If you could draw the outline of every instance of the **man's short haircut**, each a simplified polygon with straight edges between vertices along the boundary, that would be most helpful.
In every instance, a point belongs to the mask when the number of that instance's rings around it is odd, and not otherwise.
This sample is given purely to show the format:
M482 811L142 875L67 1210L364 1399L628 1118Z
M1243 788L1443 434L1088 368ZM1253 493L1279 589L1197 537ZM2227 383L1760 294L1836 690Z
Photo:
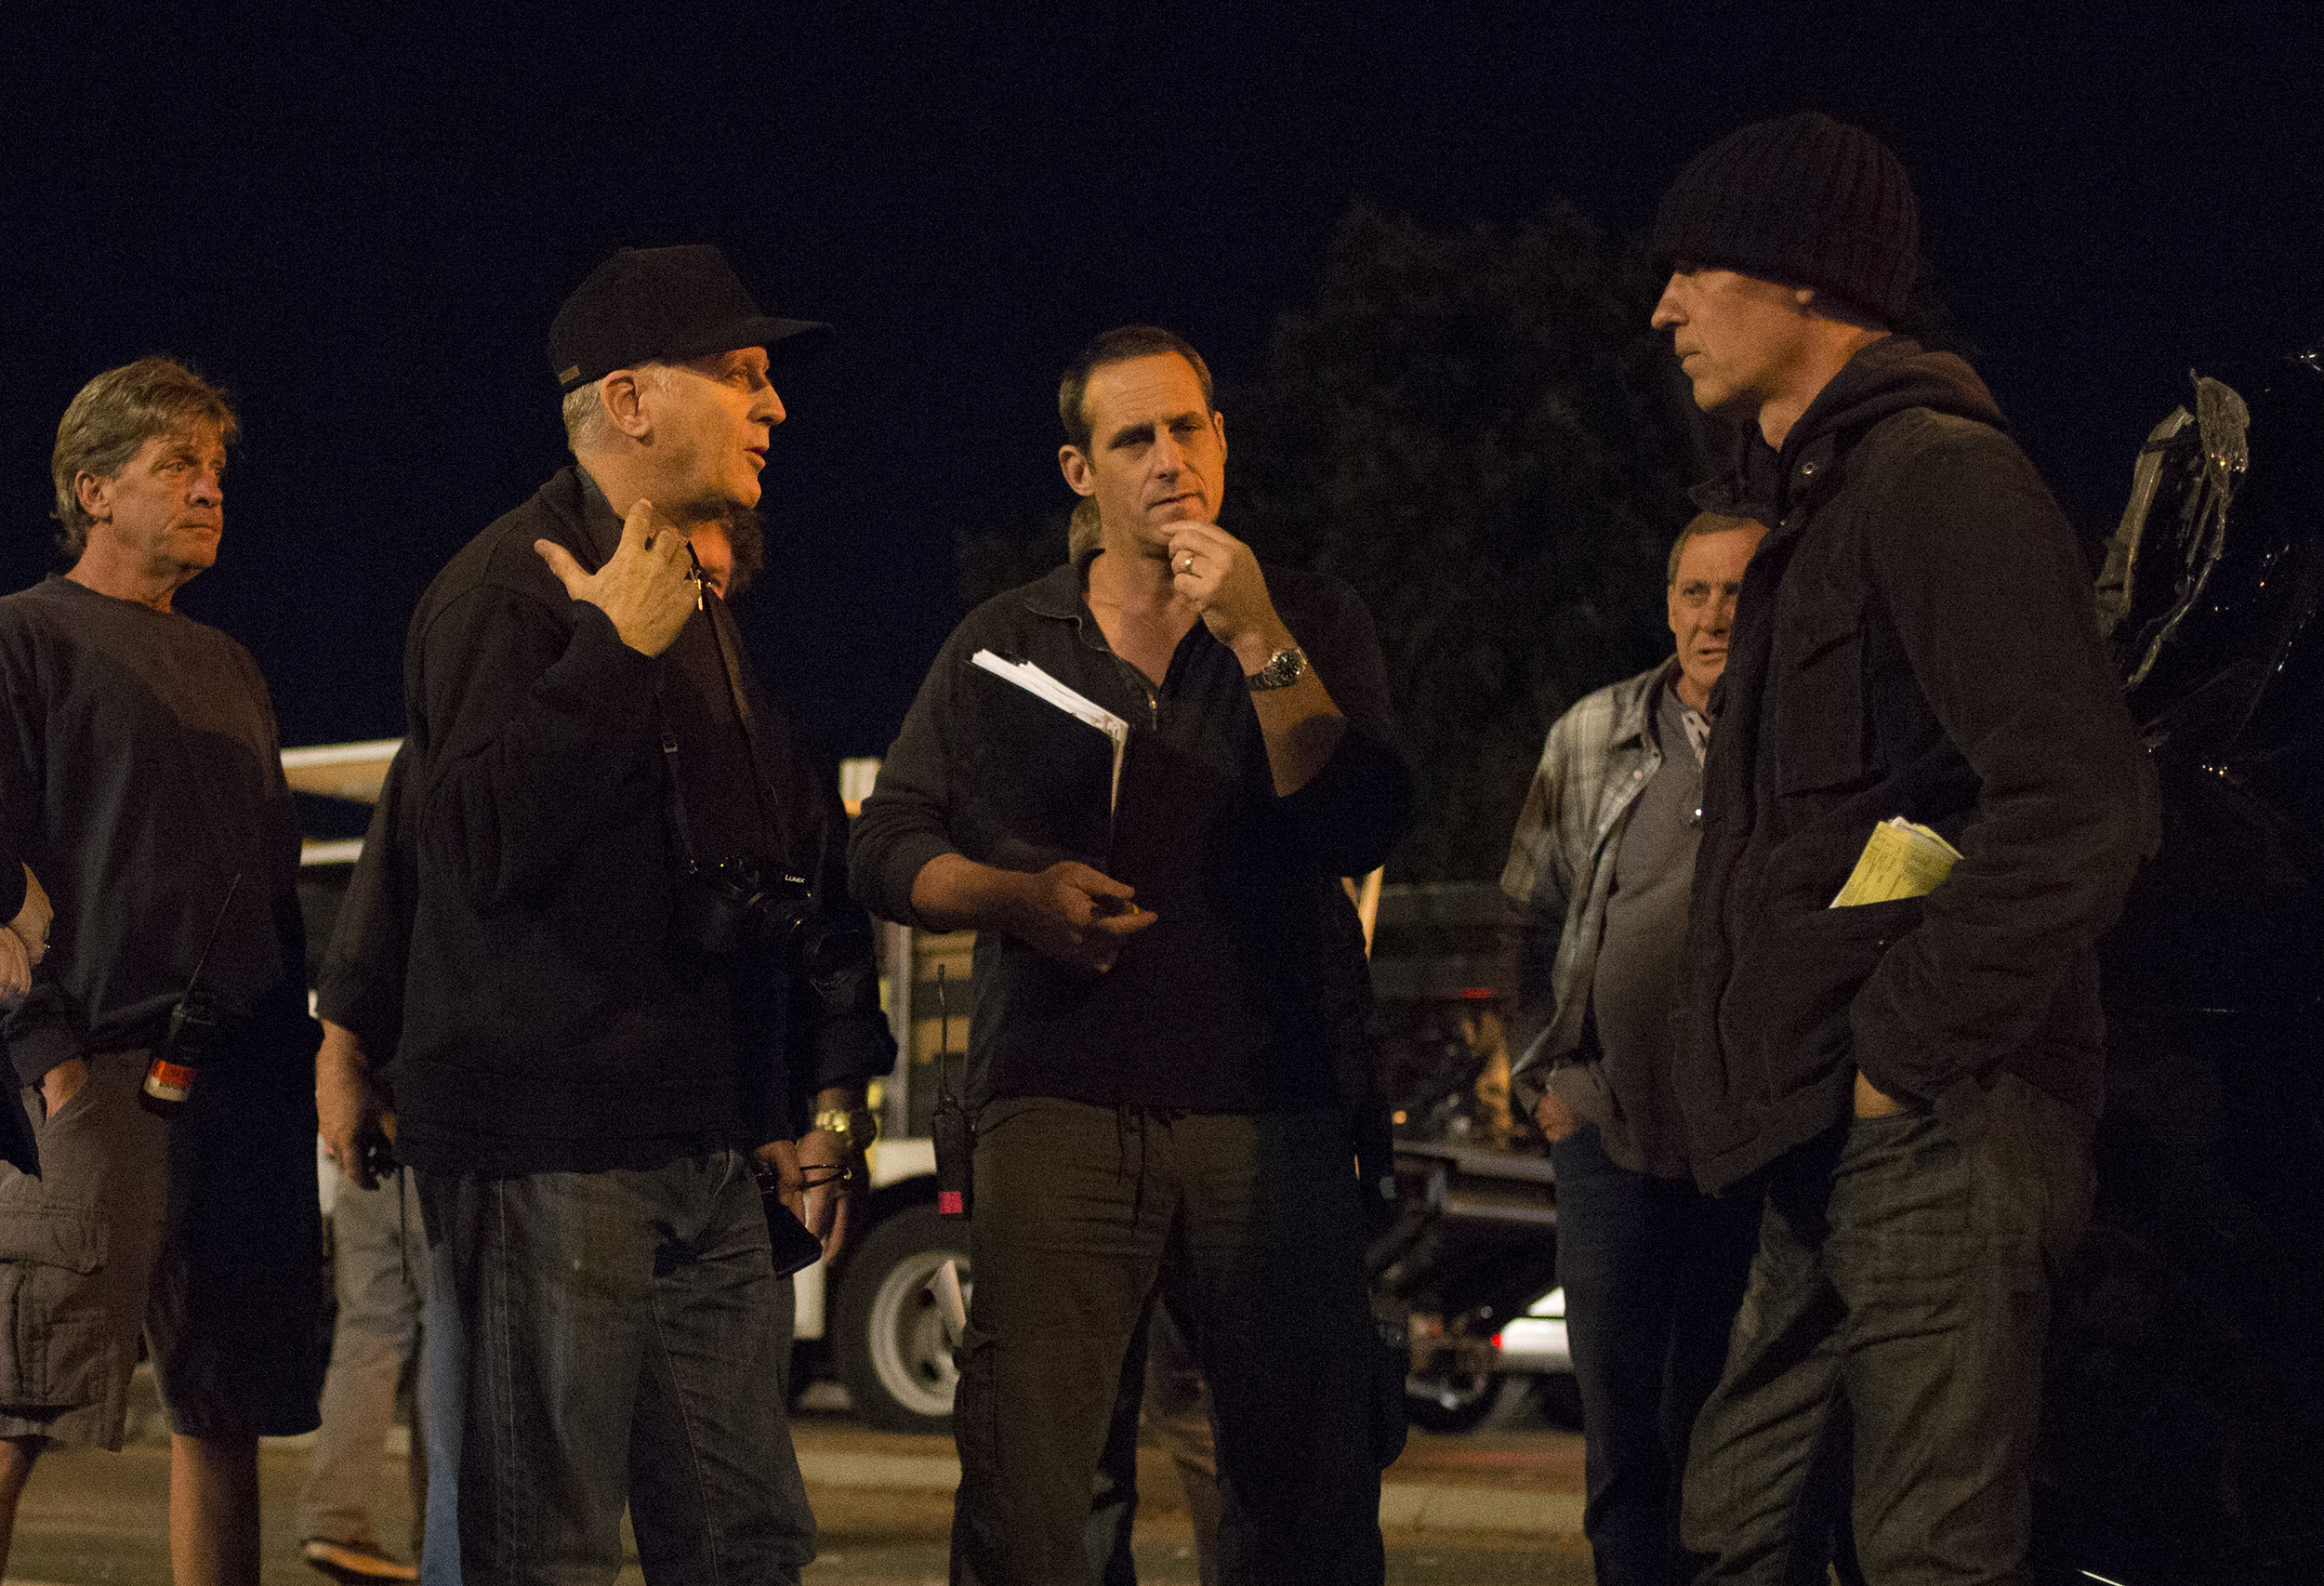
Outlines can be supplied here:
M1755 520L1706 511L1700 513L1684 528L1672 545L1668 561L1666 583L1675 588L1677 571L1685 548L1692 538L1701 535L1762 527Z
M1068 444L1086 454L1091 445L1092 427L1084 403L1089 378L1100 366L1173 352L1184 358L1197 377L1207 413L1215 409L1213 379L1206 363L1191 344L1174 333L1154 325L1129 324L1108 330L1088 343L1063 370L1059 390L1059 413Z
M68 406L59 425L52 460L58 548L68 563L76 562L86 549L91 521L79 503L76 481L83 472L105 479L116 479L147 440L194 425L213 426L227 443L237 439L240 425L226 394L188 364L153 354L99 375L85 385Z

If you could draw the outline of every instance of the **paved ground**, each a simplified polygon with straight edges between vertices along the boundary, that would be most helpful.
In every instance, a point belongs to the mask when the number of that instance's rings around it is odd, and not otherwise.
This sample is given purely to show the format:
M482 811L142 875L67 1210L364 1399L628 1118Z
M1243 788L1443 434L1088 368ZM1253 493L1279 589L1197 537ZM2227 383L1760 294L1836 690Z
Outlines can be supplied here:
M1591 1579L1587 1548L1578 1536L1580 1451L1578 1435L1536 1425L1457 1437L1414 1436L1406 1455L1387 1474L1383 1502L1393 1581L1416 1586L1520 1583L1585 1586ZM809 1581L860 1586L913 1586L944 1579L951 1484L957 1472L944 1440L864 1433L840 1416L802 1416L798 1439L822 1532L822 1555L806 1575ZM7 1579L20 1584L165 1583L166 1447L148 1438L113 1456L66 1449L45 1459L23 1500ZM1189 1527L1166 1459L1142 1457L1137 1551L1141 1580L1165 1586L1196 1581ZM262 1448L266 1586L312 1586L321 1579L298 1557L293 1506L307 1460L296 1440ZM400 1539L409 1527L401 1461L391 1458L378 1511L384 1535ZM642 1586L633 1560L621 1578L622 1586Z

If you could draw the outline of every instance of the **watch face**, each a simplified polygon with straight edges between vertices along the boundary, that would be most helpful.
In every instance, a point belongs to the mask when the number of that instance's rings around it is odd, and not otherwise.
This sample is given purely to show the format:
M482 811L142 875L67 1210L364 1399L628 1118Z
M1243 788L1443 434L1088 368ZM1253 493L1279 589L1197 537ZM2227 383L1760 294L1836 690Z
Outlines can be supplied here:
M1247 685L1254 691L1264 691L1284 688L1295 683L1306 671L1307 662L1302 651L1293 648L1276 653L1258 672L1247 677Z

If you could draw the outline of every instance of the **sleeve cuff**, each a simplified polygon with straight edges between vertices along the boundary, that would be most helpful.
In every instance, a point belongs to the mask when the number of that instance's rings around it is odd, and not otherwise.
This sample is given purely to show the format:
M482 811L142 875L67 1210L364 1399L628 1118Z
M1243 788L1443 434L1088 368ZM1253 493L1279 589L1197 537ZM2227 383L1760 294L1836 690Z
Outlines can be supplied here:
M877 1015L862 1014L827 1022L817 1034L814 1064L814 1088L818 1090L866 1081L887 1076L893 1066L897 1050L883 1020Z
M895 839L879 872L880 904L875 912L918 930L936 930L911 906L913 886L920 871L935 858L960 852L946 835L933 830L904 834Z

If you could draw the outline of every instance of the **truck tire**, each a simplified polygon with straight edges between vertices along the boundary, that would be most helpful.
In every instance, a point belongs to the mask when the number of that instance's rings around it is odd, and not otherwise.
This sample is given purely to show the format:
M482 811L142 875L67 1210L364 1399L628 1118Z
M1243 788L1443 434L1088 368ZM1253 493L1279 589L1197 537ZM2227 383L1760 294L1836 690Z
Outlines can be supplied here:
M1431 1433L1456 1434L1471 1431L1485 1420L1496 1404L1502 1377L1498 1373L1466 1373L1446 1371L1428 1377L1407 1376L1406 1391L1406 1410L1409 1425Z
M965 1287L969 1280L968 1230L965 1223L941 1218L932 1205L906 1206L878 1224L847 1262L837 1289L831 1341L841 1381L847 1390L854 1417L869 1427L889 1431L948 1434L957 1371L929 1283L946 1259L957 1262Z

